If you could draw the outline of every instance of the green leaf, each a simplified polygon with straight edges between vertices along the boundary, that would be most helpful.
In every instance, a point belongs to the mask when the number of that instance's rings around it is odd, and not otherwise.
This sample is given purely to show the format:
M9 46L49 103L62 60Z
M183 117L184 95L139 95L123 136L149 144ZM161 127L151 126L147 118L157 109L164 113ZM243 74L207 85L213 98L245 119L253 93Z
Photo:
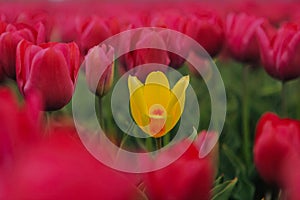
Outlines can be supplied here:
M241 171L241 173L246 174L246 168L245 166L239 157L237 156L236 155L228 146L224 144L223 146L222 144L222 149L224 153L230 161L235 168L237 172L237 174L235 175L238 175Z
M221 184L221 183L223 180L224 179L224 175L222 175L218 177L214 182L214 186L216 186L220 184Z
M225 181L225 182L214 187L212 191L213 195L212 200L225 200L229 199L234 188L238 180L237 178L232 179L234 180Z

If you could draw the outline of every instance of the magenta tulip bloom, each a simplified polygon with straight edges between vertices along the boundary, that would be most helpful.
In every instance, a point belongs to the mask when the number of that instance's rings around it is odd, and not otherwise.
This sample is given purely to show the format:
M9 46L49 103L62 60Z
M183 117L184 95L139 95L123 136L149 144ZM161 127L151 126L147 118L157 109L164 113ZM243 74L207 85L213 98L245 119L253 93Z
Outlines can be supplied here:
M87 53L89 49L99 44L106 39L112 35L108 22L104 19L94 16L89 18L88 18L79 22L77 27L79 36L79 40L78 43L83 54Z
M221 19L214 13L208 12L204 12L206 13L201 13L199 14L197 13L186 18L186 23L185 28L183 32L184 33L191 37L199 43L212 57L215 56L222 50L224 38L223 23Z
M151 63L158 63L163 65L168 66L170 62L170 59L167 52L159 49L155 49L143 48L145 46L149 46L149 44L155 43L156 45L161 47L162 49L166 47L166 43L162 38L162 36L155 32L149 31L145 31L132 37L128 45L132 47L132 49L138 49L125 54L120 57L121 69L120 67L121 73L126 72L140 65ZM138 75L144 82L144 78L153 70L150 68L141 68L138 70L136 70L135 75Z
M227 48L233 58L239 61L246 62L252 62L256 63L259 62L259 46L256 37L256 31L257 27L264 23L264 19L253 16L248 15L244 13L236 14L232 13L227 16L226 21L226 25L225 32L226 36Z
M296 154L299 154L300 138L300 121L289 119L281 119L276 115L272 113L267 113L262 116L257 125L256 132L254 147L254 160L256 167L262 178L268 182L277 184L278 185L282 185L283 183L285 172L284 168L285 168L284 164L292 157Z
M3 76L15 79L16 75L15 69L16 61L16 48L19 42L23 39L27 40L31 42L36 43L44 42L44 32L43 25L40 24L39 28L35 29L28 25L19 23L17 24L7 24L3 22L0 22L0 81Z
M263 27L259 27L257 30L257 35L259 40L260 48L260 52L263 65L268 74L277 79L285 81L289 80L294 79L300 76L300 26L296 24L292 23L287 23L280 27L276 35L272 37L268 37L268 30Z
M24 40L17 46L17 59L16 63L17 79L19 89L24 96L33 91L38 91L41 95L44 101L46 111L47 110L54 110L59 109L66 105L71 100L80 64L80 55L78 47L74 42L65 44L63 43L47 43L39 45L35 45Z
M146 193L149 199L161 200L170 199L196 199L207 200L211 198L211 190L213 183L214 172L214 168L212 160L210 156L203 158L199 158L199 152L196 146L193 143L189 148L180 158L166 167L150 173L145 174L144 182L146 187ZM164 160L169 155L163 155L155 159L157 160ZM175 153L177 148L181 148L179 147L185 143L178 143L177 146L172 147ZM199 140L200 143L204 141Z

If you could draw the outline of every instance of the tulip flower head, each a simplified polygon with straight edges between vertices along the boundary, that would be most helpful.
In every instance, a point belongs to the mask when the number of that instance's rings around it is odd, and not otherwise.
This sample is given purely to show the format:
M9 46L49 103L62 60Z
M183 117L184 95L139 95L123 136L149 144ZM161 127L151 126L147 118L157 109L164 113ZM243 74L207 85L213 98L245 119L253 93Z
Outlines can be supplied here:
M157 138L162 136L169 132L176 124L180 118L182 113L183 113L185 101L185 92L188 86L189 82L189 76L185 76L180 79L171 90L168 80L164 73L160 71L155 71L157 72L152 72L148 75L144 85L137 77L129 75L128 80L128 85L130 96L130 103L131 113L135 121L140 128L146 133L152 136Z

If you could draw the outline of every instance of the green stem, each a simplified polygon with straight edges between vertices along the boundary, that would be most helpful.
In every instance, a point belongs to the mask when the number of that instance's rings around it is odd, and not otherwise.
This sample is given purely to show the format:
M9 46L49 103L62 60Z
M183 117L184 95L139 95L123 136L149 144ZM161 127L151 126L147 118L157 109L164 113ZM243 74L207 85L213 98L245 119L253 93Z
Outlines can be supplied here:
M248 84L249 67L251 66L244 66L243 71L243 87L242 106L242 118L243 138L243 146L244 158L247 165L248 167L251 162L250 142L249 123L249 91Z
M103 101L101 97L98 97L98 101L99 107L98 106L99 114L99 122L102 130L105 132L105 123L104 118L103 105Z
M134 126L134 122L132 121L129 126L125 133L124 133L121 141L119 147L122 149L126 142L129 137L128 131L129 132L130 130L131 132Z
M166 145L170 142L171 137L170 136L170 132L168 133L167 134L163 136L163 144Z
M282 81L281 96L281 113L282 117L286 117L287 115L287 104L286 99L287 93L286 95L287 91L287 87L286 82Z
M162 137L158 137L160 138L155 138L156 146L157 151L158 150L162 148L163 145L162 144L163 140L162 142Z

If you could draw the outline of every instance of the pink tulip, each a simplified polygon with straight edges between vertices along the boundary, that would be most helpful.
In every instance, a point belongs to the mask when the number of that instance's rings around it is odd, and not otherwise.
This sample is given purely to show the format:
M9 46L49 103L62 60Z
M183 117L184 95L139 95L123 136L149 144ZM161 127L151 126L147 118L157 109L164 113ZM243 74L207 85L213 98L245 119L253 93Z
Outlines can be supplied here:
M100 46L96 46L89 50L89 51L85 58L85 63L86 77L89 87L90 88L92 92L96 92L99 96L102 96L106 94L112 86L114 73L114 50L112 47L103 45L104 46L98 47Z
M24 40L17 46L17 62L16 60L17 80L19 89L24 96L26 96L33 91L40 93L44 101L46 111L47 110L54 110L59 109L67 104L71 100L73 93L80 64L79 62L80 56L79 49L75 43L47 43L39 45L35 45Z
M268 30L263 27L259 27L257 30L257 35L259 40L260 48L260 52L263 65L268 74L277 79L285 81L289 80L294 79L300 76L300 58L299 54L300 50L300 26L294 23L287 23L280 27L276 35L272 37L268 37Z

